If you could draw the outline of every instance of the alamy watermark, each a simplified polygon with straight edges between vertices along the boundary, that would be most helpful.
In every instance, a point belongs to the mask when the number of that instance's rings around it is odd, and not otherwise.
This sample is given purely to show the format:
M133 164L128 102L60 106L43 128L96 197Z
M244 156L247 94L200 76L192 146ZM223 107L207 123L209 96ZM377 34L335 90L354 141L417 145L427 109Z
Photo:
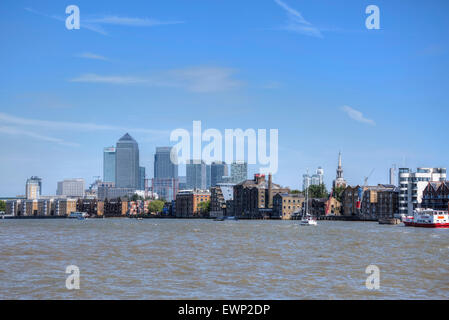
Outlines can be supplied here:
M365 24L366 28L370 30L373 29L379 30L380 28L380 10L378 6L374 5L370 5L366 7L365 13L370 15L366 18Z
M259 172L263 174L275 174L278 169L278 129L269 129L269 145L267 145L267 129L257 129L257 134L255 129L225 129L224 132L224 138L220 131L216 129L208 129L202 132L201 125L201 121L193 121L192 136L187 129L177 129L171 132L170 137L170 142L177 142L173 148L171 154L171 161L175 164L184 164L188 163L192 160L196 163L204 162L207 164L214 162L223 162L229 164L236 160L245 160L245 148L247 151L246 156L247 164L261 164ZM203 149L203 142L207 143ZM245 147L245 140L247 141L246 148Z
M366 267L365 272L365 273L369 275L366 280L365 285L368 290L379 290L380 288L380 270L378 266L374 265L370 265Z
M65 284L67 289L70 290L79 290L80 288L80 271L78 266L74 265L70 265L66 267L66 269L65 273L69 275L66 280Z
M70 5L66 7L66 14L70 14L69 15L66 19L65 24L67 29L70 30L76 29L80 29L80 11L78 6L74 5Z

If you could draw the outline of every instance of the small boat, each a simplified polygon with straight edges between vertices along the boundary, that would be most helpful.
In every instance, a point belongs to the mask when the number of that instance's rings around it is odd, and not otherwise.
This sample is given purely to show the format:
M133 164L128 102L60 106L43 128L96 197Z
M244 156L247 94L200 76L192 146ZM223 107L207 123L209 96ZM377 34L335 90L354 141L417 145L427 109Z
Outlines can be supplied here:
M303 217L300 222L300 225L307 226L317 226L317 222L315 218L309 215L304 217Z
M228 216L224 217L224 221L225 220L235 221L239 219L238 218L234 216Z
M213 220L216 221L223 221L226 219L223 217L217 217Z
M138 217L137 220L143 220L143 218L142 217Z
M85 212L71 212L68 217L70 219L86 220L87 219L89 215Z

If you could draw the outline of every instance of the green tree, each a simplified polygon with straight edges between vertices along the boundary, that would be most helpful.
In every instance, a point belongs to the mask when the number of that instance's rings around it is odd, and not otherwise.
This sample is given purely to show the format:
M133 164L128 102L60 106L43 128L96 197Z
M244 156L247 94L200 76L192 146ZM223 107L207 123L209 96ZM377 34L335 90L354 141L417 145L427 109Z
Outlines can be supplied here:
M342 202L343 190L344 192L345 188L344 186L340 186L335 188L334 187L333 193L333 197L337 199L337 201Z
M143 200L145 199L141 196L137 194L133 194L130 200L130 201L134 201Z
M328 198L329 195L324 184L320 184L322 185L313 185L309 186L308 191L309 195L308 193L309 198Z
M201 214L208 214L210 210L210 200L205 202L201 202L198 204L198 208Z
M0 211L6 211L6 202L1 200L0 201Z
M158 200L154 200L153 202L152 200L148 206L148 210L152 213L158 213L162 212L165 203L163 202L165 201Z
M292 190L291 189L290 194L301 194L302 192L298 190L294 189L296 190Z

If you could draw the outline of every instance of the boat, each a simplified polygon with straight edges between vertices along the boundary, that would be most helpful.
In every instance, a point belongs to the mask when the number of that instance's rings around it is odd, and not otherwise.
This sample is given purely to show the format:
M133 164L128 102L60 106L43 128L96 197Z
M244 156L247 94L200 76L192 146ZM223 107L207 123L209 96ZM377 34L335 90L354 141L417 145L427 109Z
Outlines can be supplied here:
M225 220L235 221L239 219L238 218L234 216L225 216L224 219Z
M300 225L305 226L317 226L317 223L316 218L309 214L308 209L308 188L305 193L306 193L305 198L305 207L303 211L303 215L300 221Z
M449 228L449 215L448 211L435 210L431 209L418 209L414 211L414 215L405 217L403 221L404 225L408 227L413 227L434 228Z
M68 217L70 219L74 219L83 220L87 219L89 215L85 212L71 212Z

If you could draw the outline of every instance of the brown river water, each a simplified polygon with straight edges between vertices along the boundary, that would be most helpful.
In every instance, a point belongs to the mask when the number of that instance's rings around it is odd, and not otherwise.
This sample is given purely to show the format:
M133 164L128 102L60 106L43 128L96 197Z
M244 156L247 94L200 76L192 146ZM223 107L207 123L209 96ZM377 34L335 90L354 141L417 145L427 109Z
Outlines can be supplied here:
M0 220L0 299L449 299L449 229L427 229L380 225L376 223L320 221L317 227L300 227L297 221L233 221L149 219L141 220L121 218L117 219L61 220ZM370 290L364 285L368 275L364 271L368 265L376 265L380 271L380 286L378 290ZM66 289L67 265L76 265L80 272L80 290Z

